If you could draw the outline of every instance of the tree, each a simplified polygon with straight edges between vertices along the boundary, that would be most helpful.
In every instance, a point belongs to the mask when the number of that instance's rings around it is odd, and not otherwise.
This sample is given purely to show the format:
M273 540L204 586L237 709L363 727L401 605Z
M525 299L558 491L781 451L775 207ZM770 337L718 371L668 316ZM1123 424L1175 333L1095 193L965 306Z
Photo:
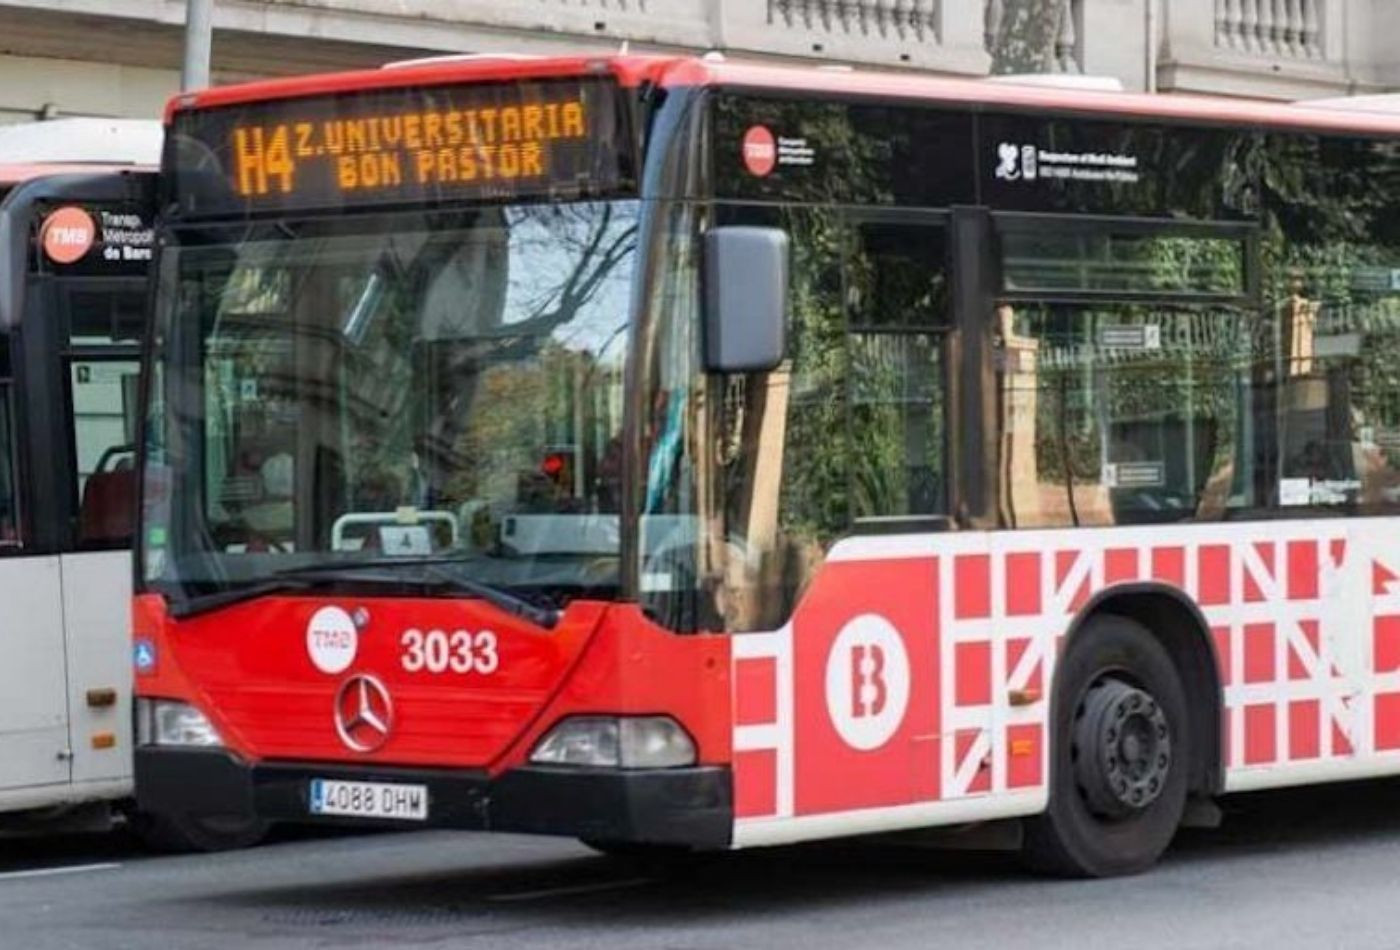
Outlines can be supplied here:
M1060 35L1062 18L1070 15L1070 0L989 0L987 11L987 28L988 50L992 57L992 74L1004 74L1053 71L1056 58L1056 45Z

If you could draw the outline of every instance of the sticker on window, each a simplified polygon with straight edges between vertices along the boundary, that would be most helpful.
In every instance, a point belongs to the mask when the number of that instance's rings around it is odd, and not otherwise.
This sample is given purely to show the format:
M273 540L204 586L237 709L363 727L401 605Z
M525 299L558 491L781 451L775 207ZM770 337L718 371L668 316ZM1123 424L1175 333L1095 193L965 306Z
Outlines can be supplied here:
M1157 325L1109 325L1099 327L1099 346L1106 348L1145 350L1161 350L1161 327Z
M1305 506L1310 504L1311 494L1311 483L1309 478L1284 478L1279 481L1279 503L1280 507L1299 506Z
M1109 463L1104 466L1103 481L1107 488L1160 488L1166 484L1165 462L1124 462L1122 463Z

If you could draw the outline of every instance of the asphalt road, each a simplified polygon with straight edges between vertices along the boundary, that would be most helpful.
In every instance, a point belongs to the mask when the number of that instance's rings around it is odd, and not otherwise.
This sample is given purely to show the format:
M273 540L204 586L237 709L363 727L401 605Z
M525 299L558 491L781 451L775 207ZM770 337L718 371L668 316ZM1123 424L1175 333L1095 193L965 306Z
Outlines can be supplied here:
M1185 832L1160 868L1136 878L1088 882L1049 881L1025 875L1007 855L937 853L883 844L846 844L752 852L676 868L649 867L597 856L566 840L437 832L333 838L292 834L256 850L210 856L150 857L121 835L0 843L0 948L20 950L147 948L178 950L257 948L662 948L882 948L1185 948L1400 947L1400 783L1390 782L1246 797L1227 802L1227 822L1218 830Z

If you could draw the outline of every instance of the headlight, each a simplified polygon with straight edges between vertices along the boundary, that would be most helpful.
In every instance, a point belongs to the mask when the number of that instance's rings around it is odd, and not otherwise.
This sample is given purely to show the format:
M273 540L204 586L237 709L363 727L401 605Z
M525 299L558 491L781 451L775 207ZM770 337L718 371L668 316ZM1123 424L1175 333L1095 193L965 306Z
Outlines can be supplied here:
M692 766L698 758L694 743L681 725L671 718L663 716L637 717L588 717L565 718L540 740L530 758L532 763L630 769Z
M222 740L216 729L204 714L192 705L176 701L137 698L136 707L138 744L143 745L197 747L222 747Z

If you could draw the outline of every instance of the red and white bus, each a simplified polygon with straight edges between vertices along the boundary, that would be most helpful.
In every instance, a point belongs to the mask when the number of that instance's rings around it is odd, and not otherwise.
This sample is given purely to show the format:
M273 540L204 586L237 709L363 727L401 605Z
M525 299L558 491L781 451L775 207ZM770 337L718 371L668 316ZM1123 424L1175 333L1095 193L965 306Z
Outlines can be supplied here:
M218 89L177 99L169 111L137 599L140 803L150 811L437 825L573 835L606 850L638 845L734 848L915 828L1004 821L1039 867L1095 876L1141 870L1223 793L1400 772L1400 121L1385 114L666 58L448 60Z

